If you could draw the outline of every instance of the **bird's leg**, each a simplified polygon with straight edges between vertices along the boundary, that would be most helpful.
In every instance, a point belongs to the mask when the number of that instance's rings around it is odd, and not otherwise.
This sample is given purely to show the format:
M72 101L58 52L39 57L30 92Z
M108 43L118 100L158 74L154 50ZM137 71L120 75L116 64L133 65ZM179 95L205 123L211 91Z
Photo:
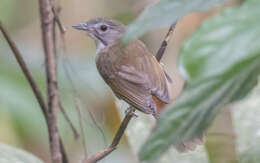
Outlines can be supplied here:
M131 106L129 106L125 111L125 115L131 114L135 117L139 117L138 116L135 112L135 108Z

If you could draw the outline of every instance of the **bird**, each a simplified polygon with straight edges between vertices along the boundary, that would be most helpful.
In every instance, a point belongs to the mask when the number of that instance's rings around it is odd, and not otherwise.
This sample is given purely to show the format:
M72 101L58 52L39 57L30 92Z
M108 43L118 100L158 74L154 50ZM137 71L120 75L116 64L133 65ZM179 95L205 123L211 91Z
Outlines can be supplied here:
M152 114L158 121L160 113L171 101L170 92L170 84L171 80L166 74L162 66L151 53L142 41L138 40L130 41L127 45L123 46L122 38L126 31L126 26L118 21L109 18L97 17L99 18L94 18L84 23L77 24L72 26L76 29L85 31L94 41L96 46L96 66L98 71L106 83L112 90L117 98L123 100L136 109L146 114ZM176 147L178 151L186 151L195 147L193 142L184 142Z

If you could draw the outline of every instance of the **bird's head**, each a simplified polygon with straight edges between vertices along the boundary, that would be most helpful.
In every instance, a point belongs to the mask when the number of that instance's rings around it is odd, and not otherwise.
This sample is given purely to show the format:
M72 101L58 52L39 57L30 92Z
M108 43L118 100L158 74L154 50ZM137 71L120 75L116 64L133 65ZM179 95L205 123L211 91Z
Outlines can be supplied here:
M103 50L102 49L111 44L115 41L120 40L123 35L124 34L126 29L124 25L118 21L106 18L95 18L90 20L85 23L82 23L74 25L72 26L76 29L86 31L89 36L96 42L97 51Z

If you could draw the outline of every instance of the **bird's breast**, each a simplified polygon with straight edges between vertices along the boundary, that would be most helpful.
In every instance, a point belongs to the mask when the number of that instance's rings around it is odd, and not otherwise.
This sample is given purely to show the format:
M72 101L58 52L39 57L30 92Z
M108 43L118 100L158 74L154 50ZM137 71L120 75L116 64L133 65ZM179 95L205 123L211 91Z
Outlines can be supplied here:
M96 65L98 70L100 74L107 83L109 84L112 79L113 81L116 77L117 71L118 71L117 66L118 68L119 64L117 60L117 58L114 54L108 53L100 53L102 54L98 54L96 60Z

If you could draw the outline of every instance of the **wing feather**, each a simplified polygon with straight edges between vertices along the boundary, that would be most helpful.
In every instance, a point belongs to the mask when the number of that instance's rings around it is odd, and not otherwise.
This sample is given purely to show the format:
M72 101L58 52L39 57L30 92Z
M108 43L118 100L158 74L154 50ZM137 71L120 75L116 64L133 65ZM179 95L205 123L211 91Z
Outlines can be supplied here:
M156 111L156 105L152 97L155 96L159 99L165 103L169 103L169 94L167 80L163 70L161 66L140 40L136 40L131 42L123 49L120 48L120 45L114 44L108 47L102 51L98 54L97 63L97 67L101 75L117 96L142 111L149 114L154 114Z

